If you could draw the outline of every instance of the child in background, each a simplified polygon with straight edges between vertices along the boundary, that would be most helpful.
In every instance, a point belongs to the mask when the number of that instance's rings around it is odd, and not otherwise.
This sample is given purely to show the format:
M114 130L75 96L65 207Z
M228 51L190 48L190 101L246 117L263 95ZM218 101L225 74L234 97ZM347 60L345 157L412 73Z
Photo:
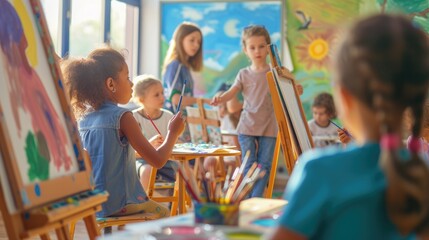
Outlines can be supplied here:
M226 132L232 134L237 134L237 128L238 122L240 118L241 110L231 113L227 109L241 109L242 105L236 97L226 102L219 104L217 108L220 120L220 128L221 132ZM238 136L222 136L222 142L226 145L235 146L240 149L239 143L237 137ZM217 159L216 157L206 157L204 160L204 169L208 170L216 165ZM236 160L236 156L225 156L223 158L226 169L230 166L234 168L239 166L235 166ZM224 91L220 91L215 94L216 97L224 93ZM228 104L230 108L227 106Z
M197 98L194 97L194 81L190 71L200 71L203 66L202 48L203 44L202 33L200 29L194 23L184 22L177 27L174 33L165 58L163 70L163 79L165 91L166 103L165 105L167 109L176 113L183 86L186 82L184 93L181 104L181 109L185 109L186 106L196 104ZM181 137L181 141L190 143L191 139L188 126L185 130ZM210 103L210 99L205 99L205 103Z
M142 212L150 212L157 213L161 216L169 216L168 208L148 199L136 173L135 152L141 155L152 167L161 168L167 162L172 152L173 147L184 128L184 121L179 112L170 121L164 142L155 150L143 135L137 122L129 110L120 107L116 104L126 104L130 100L132 92L132 83L129 79L128 67L123 56L116 50L109 48L101 48L92 51L87 58L63 62L63 72L66 87L70 96L73 109L78 120L78 127L83 146L88 152L91 158L93 175L96 189L109 191L109 198L102 206L102 210L95 215L101 217L127 215Z
M150 75L140 75L134 79L133 92L133 99L136 104L141 105L141 107L133 111L133 114L139 124L143 134L149 141L154 148L158 148L163 142L168 130L168 124L173 115L171 112L162 108L165 102L164 91L161 81ZM152 166L143 159L137 159L136 164L138 176L143 187L147 193L150 174ZM157 171L157 181L164 180L171 182L174 182L176 178L175 175L176 173L172 165L176 164L169 160L165 165ZM157 128L160 131L161 135L157 132ZM154 123L152 125L151 118Z
M359 21L352 27L346 39L340 45L335 60L336 78L334 88L337 109L344 123L353 134L355 144L332 151L312 150L301 155L288 183L285 194L288 203L279 221L279 226L273 232L272 239L415 239L415 233L427 234L429 229L429 170L419 155L419 142L423 117L423 105L428 92L429 78L429 45L424 32L420 30L405 17L394 15L379 14ZM402 118L406 108L411 108L413 117L411 146L408 152L402 145Z
M336 117L336 112L333 98L331 94L324 92L316 96L312 105L313 119L308 121L308 125L314 141L315 147L325 147L329 145L336 144L337 138L337 132L338 128L333 124L332 124L330 120Z
M244 29L242 35L242 41L243 51L251 61L251 65L245 68L240 70L233 85L224 93L219 96L215 96L212 100L212 105L218 105L226 102L232 99L241 90L244 100L244 108L241 114L237 129L239 142L243 153L250 151L250 155L248 160L244 169L244 176L255 161L262 166L261 171L264 170L269 173L271 167L277 133L277 124L266 78L266 73L271 69L266 61L268 53L267 45L271 43L269 34L263 26L250 25ZM256 183L249 197L262 197L267 183L269 174L265 174L265 176Z
M423 115L422 128L420 142L420 149L426 163L429 163L429 99L426 99L423 110ZM404 122L407 136L409 136L407 140L407 146L408 148L412 148L412 127L414 123L414 118L412 114L411 109L408 109L405 111Z

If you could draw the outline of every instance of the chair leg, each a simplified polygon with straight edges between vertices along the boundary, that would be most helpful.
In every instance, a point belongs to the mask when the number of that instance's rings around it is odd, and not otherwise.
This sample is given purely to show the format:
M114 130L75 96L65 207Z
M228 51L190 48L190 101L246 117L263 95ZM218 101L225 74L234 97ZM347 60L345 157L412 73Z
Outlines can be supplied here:
M156 178L157 170L156 168L152 167L151 171L150 176L147 192L148 197L151 199L153 197L154 191L154 187Z
M175 200L173 202L172 200L171 211L170 216L173 216L177 215L178 203L178 184L179 186L178 179L178 175L177 173L176 179L175 186L174 184L173 196Z

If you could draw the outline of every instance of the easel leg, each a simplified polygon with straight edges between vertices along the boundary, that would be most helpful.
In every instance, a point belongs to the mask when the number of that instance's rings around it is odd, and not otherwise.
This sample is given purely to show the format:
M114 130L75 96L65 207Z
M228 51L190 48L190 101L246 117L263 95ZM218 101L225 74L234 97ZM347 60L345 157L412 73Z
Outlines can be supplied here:
M64 225L59 228L55 229L55 230L57 237L58 240L70 240L69 229L67 225Z
M267 189L265 193L265 198L272 198L272 194L275 180L277 170L278 160L280 148L281 139L280 134L280 130L279 133L278 133L275 146L274 151L272 162L272 168L271 166L270 176Z
M95 215L93 214L90 215L84 218L84 220L87 230L89 237L91 240L95 240L97 236L101 235L100 234L100 230L98 228L96 221Z
M48 233L44 234L41 234L40 236L41 240L51 240L51 239Z

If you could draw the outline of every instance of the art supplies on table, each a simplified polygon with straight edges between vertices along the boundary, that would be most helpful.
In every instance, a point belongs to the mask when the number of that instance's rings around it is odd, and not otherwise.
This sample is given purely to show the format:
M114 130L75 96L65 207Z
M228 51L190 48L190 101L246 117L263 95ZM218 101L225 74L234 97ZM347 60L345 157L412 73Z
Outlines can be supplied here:
M185 166L180 165L178 171L180 175L184 179L186 188L194 203L195 222L222 225L230 225L234 226L238 225L239 211L238 211L240 203L251 191L255 183L264 176L266 170L261 170L261 166L255 163L244 177L243 175L244 167L250 155L250 151L247 151L242 164L234 179L229 179L232 170L229 170L229 173L223 185L215 179L214 169L212 168L209 175L209 178L206 178L206 174L202 171L198 173L200 176L195 176L186 164ZM201 189L197 186L196 181L197 177L201 178Z
M226 151L228 151L228 149L233 149L237 147L235 146L222 145L210 144L202 143L198 144L190 143L183 143L181 144L175 144L174 148L173 149L173 153L220 153Z
M192 213L141 223L126 225L125 231L115 233L110 236L106 236L102 239L108 240L113 239L117 240L158 239L226 239L230 240L241 239L262 239L265 233L271 230L274 225L275 220L288 201L281 199L251 198L241 201L239 208L239 222L238 226L195 224L195 214Z
M238 226L239 220L239 204L223 204L207 202L203 203L196 202L194 205L194 215L195 223L202 224L223 225L234 226Z

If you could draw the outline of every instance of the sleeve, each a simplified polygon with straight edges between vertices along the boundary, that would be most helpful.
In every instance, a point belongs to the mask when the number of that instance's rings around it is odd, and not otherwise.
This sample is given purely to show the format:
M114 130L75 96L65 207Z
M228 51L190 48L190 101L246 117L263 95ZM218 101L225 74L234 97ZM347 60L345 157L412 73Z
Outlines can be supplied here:
M164 87L166 91L166 97L170 102L172 96L177 93L181 94L182 85L183 87L183 82L182 69L184 66L179 67L181 64L177 61L172 61L167 67L163 78L164 82ZM177 71L178 71L180 70L177 81L174 84L174 79L176 75Z
M326 181L327 176L321 176L326 173L314 157L313 156L311 160L302 158L295 167L287 186L284 198L288 201L283 213L279 220L279 224L280 226L302 234L308 237L312 237L320 227L322 223L328 197L328 189Z

